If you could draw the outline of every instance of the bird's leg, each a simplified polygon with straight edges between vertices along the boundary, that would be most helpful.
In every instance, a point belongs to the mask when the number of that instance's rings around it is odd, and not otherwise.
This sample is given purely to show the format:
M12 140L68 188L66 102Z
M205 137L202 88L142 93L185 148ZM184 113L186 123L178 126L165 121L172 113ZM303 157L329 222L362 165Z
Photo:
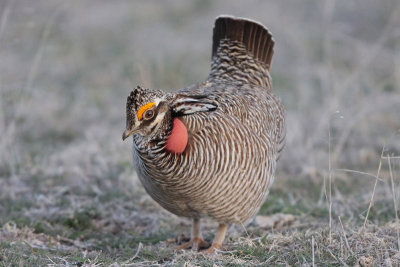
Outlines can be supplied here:
M194 220L193 218L193 223L191 236L191 240L188 242L182 245L177 247L177 249L185 249L191 247L193 251L194 250L197 251L201 249L201 248L205 248L209 247L209 243L205 241L204 240L201 236L200 229L200 219L196 218Z
M215 249L220 249L224 240L228 226L228 224L223 223L219 225L218 231L216 236L211 247L206 250L205 252L210 254L213 253L214 253Z
M206 248L210 246L210 244L203 239L201 235L200 228L200 219L194 219L193 222L191 237L192 245L192 250L197 251L198 251L202 248Z

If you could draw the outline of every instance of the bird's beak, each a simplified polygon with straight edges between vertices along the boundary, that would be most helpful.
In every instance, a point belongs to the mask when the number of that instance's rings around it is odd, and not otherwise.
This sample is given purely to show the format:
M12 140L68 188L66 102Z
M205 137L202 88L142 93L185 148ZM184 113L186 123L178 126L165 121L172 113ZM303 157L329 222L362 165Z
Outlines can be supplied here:
M122 137L122 139L123 141L134 133L134 131L132 130L128 130L128 129L124 131Z

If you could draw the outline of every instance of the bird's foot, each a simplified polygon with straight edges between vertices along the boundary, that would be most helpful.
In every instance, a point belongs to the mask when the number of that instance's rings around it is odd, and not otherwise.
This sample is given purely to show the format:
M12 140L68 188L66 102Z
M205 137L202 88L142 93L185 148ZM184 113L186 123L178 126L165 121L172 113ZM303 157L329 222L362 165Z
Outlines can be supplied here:
M212 254L217 250L221 249L222 247L222 245L218 243L213 243L208 249L204 251L207 254Z
M188 242L181 245L176 248L178 250L186 249L192 247L190 248L194 251L198 251L201 249L207 248L210 247L210 243L199 237L195 237Z

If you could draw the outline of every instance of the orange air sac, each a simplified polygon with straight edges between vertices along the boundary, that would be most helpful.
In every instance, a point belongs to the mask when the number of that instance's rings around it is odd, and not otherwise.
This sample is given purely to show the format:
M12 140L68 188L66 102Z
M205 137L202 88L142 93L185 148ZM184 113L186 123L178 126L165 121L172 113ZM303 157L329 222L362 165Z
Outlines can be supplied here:
M178 154L182 153L185 149L187 145L188 139L188 133L186 128L184 124L179 119L175 118L173 120L173 127L170 135L167 141L165 149L173 153L178 153Z

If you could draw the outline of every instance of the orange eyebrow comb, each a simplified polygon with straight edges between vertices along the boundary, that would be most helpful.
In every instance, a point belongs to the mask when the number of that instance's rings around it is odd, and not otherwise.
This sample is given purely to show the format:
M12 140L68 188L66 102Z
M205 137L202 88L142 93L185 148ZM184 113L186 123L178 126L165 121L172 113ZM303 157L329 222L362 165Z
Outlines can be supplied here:
M137 114L138 120L142 120L143 116L143 113L148 109L154 106L156 104L153 102L151 102L146 104L142 106L141 106L137 112Z

